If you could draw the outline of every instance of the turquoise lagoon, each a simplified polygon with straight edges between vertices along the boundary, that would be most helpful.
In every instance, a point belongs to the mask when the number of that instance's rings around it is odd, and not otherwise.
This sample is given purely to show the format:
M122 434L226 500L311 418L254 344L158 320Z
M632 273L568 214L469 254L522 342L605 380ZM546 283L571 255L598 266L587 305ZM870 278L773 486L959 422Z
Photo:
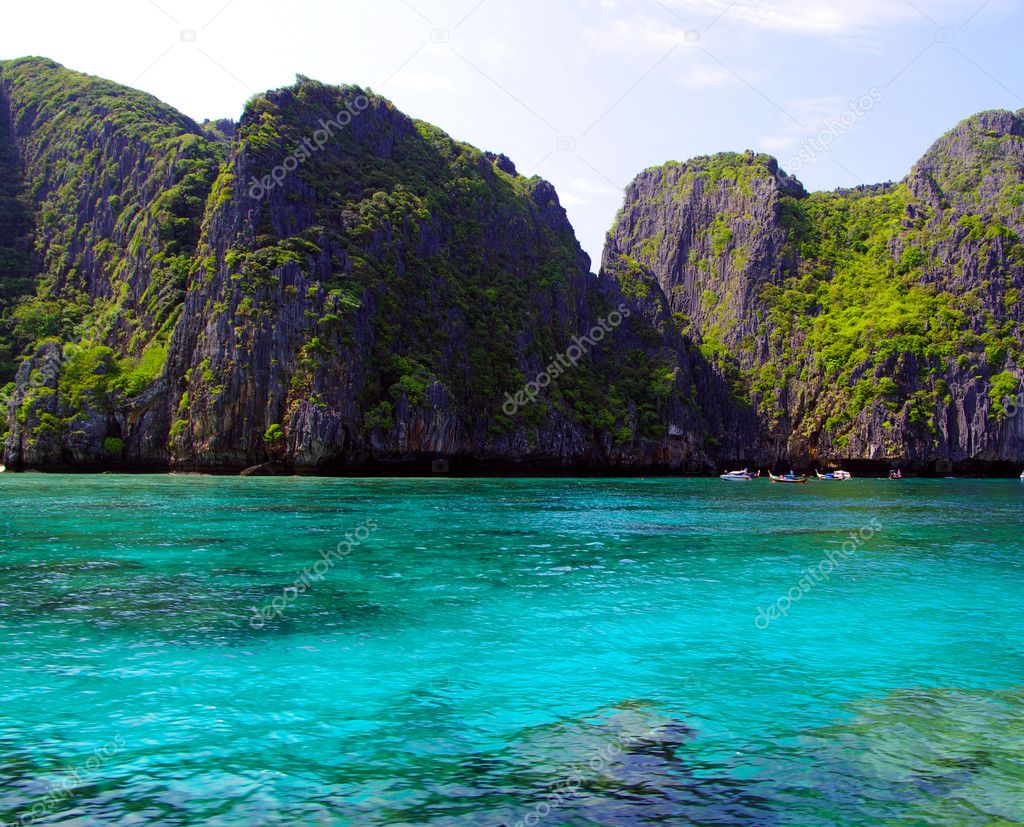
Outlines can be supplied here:
M689 479L567 480L230 479L187 476L64 476L0 475L0 572L0 823L64 825L783 825L968 825L1024 823L1024 486L1016 481L868 481L788 487Z

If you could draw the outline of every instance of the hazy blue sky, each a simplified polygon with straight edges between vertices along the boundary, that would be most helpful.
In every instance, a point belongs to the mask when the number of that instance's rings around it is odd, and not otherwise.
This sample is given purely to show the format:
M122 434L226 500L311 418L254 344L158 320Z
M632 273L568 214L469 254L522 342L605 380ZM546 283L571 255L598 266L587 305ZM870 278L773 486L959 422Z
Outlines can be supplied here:
M644 167L725 149L770 151L812 190L901 178L934 139L967 115L987 108L1024 108L1021 40L1024 12L1013 0L482 0L324 0L201 2L197 0L39 0L5 6L0 56L45 55L74 68L147 90L195 118L237 116L250 94L290 83L298 72L327 82L363 84L393 100L403 110L482 148L506 152L524 174L536 173L554 181L585 248L597 261L625 185Z

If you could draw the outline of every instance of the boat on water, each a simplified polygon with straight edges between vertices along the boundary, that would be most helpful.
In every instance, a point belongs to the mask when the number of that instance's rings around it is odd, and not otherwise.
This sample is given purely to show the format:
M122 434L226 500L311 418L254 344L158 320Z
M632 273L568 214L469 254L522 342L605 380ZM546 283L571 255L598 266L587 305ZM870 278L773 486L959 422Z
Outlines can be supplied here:
M785 474L777 476L769 472L769 475L772 483L805 484L808 482L808 478L803 475L798 475L794 473Z
M896 469L890 471L888 476L889 480L902 480L903 476L900 469Z
M740 471L728 471L720 476L720 479L732 482L748 482L753 480L756 477L750 473L749 469L746 468ZM758 476L761 474L758 471Z
M829 481L844 481L852 479L852 474L849 472L841 470L836 471L823 474L819 471L816 471L817 478L820 480Z

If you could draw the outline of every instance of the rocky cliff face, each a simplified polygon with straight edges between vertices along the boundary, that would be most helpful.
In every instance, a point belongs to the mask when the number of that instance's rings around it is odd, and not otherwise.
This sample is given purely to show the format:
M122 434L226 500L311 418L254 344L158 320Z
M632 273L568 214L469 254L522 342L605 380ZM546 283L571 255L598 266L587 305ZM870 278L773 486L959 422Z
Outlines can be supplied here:
M638 343L633 321L625 317L603 344L581 349L579 363L521 407L514 396L582 335L629 304L613 285L596 281L550 183L520 177L509 159L480 152L396 111L388 102L357 88L335 88L301 78L299 84L254 100L238 128L238 139L214 189L198 254L203 266L194 273L169 356L171 462L179 467L229 468L276 457L298 470L418 464L440 457L471 463L556 467L663 466L707 459L694 407L677 401L692 398L693 371L680 372L680 358ZM668 448L666 419L676 421L677 436Z
M802 465L892 461L928 469L1019 461L1024 451L1024 423L1006 408L1006 399L1019 393L1022 375L1020 290L1024 283L1024 162L1021 114L993 111L968 120L938 141L901 184L809 196L767 156L726 154L646 171L633 182L606 248L602 271L629 288L649 277L668 295L675 321L728 382L737 405L758 411L762 439L747 444Z
M31 215L25 204L20 157L10 118L10 110L5 96L0 91L0 271L3 275L0 285L0 366L0 382L6 383L13 375L16 365L10 325L7 321L18 301L32 293L34 287L31 262L33 229Z
M8 167L15 170L19 182L9 207L20 214L13 249L27 252L34 290L24 288L6 264L3 281L8 300L0 327L0 348L29 355L19 368L15 387L7 390L9 417L4 456L16 463L50 465L108 462L123 455L122 431L135 413L128 400L147 394L162 372L170 335L179 317L186 278L192 264L204 203L223 152L195 123L150 96L99 79L71 72L46 59L29 58L0 64L0 128L6 127ZM161 442L155 434L144 439L150 449ZM15 367L0 363L6 382Z
M205 265L192 281L170 357L173 375L183 377L172 427L173 460L198 467L229 466L281 454L300 467L365 462L373 456L397 458L487 449L489 427L499 428L501 390L523 384L518 370L529 348L554 350L559 330L575 330L587 300L586 265L549 186L520 180L507 163L502 165L395 111L388 103L356 89L335 89L307 81L256 100L242 119L238 140L219 180L200 250Z
M78 75L44 61L19 61L2 67L24 179L33 181L36 245L50 257L36 262L37 293L13 308L11 343L27 354L7 395L10 414L4 455L11 464L41 467L128 465L217 470L276 460L295 470L336 470L396 465L422 467L437 457L468 464L558 468L667 467L710 462L714 441L700 397L712 408L728 403L715 378L697 372L682 339L666 342L651 326L664 326L664 307L635 302L592 274L551 184L519 176L509 158L478 151L396 111L389 102L355 87L329 87L302 77L295 86L254 98L237 128L197 125L145 97ZM66 116L73 119L78 154L60 165L38 152ZM50 335L17 337L29 313L44 319ZM71 308L74 322L62 326L64 308ZM75 232L68 231L62 214L73 216ZM49 192L66 199L53 206Z
M195 123L150 97L36 58L0 63L0 380L5 386L4 461L16 467L234 469L269 461L294 471L427 470L436 459L464 469L707 470L719 463L909 459L918 463L1017 460L1023 452L1019 427L1000 402L1020 373L1021 118L1006 112L982 115L945 136L902 184L857 192L809 195L768 156L724 154L647 171L634 182L609 240L600 276L594 276L550 183L520 176L509 158L468 147L358 87L331 87L307 79L251 100L240 122Z
M627 189L625 205L610 233L603 260L603 273L614 277L629 292L644 291L639 274L650 273L666 296L679 332L700 340L710 350L728 347L745 367L758 360L757 343L764 331L761 291L765 285L779 283L796 264L795 252L787 247L788 234L783 222L784 197L799 198L807 197L799 183L785 175L770 156L731 153L695 159L685 164L672 163L640 174Z

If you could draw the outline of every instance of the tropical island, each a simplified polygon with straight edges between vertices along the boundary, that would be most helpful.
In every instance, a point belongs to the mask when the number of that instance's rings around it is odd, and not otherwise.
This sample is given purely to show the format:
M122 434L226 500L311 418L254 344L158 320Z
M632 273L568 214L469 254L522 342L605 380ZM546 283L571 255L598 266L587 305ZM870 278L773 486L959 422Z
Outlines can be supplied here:
M237 472L258 465L269 473L468 472L716 473L726 466L788 466L1016 475L1024 455L1024 426L1016 416L1023 369L1020 293L1024 277L1024 112L990 111L971 117L940 138L901 182L812 194L766 154L728 152L645 170L629 186L595 275L551 183L522 176L507 156L476 149L404 114L367 88L330 86L308 78L250 99L241 120L198 123L147 94L73 71L41 57L0 62L0 435L7 469Z

